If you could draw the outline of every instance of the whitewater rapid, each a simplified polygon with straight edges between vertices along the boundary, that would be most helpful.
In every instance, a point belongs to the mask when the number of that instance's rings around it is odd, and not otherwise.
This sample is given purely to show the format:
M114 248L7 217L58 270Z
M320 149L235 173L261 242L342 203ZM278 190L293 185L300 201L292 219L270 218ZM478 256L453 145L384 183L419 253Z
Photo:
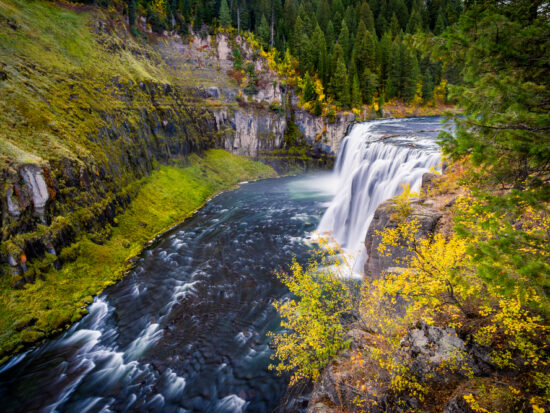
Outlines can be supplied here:
M440 129L441 118L413 118L376 121L356 124L342 142L333 173L324 184L331 187L335 195L323 216L317 229L321 236L330 238L342 247L346 252L355 258L354 271L360 273L366 258L364 243L367 231L376 209L383 201L402 193L404 184L409 184L412 191L419 191L423 174L433 168L438 169L440 164L440 149L435 140Z

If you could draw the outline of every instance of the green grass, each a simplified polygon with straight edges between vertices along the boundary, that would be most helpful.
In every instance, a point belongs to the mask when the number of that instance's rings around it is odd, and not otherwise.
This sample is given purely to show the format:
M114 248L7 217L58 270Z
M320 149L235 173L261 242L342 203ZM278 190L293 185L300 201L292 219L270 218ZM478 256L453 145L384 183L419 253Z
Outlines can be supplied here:
M45 1L0 0L0 58L0 70L8 78L0 82L0 166L15 159L31 159L48 160L66 158L81 159L91 155L99 161L102 148L89 140L105 123L99 114L107 112L121 119L128 114L128 107L150 107L151 103L136 85L141 82L178 86L179 80L152 45L142 40L136 40L128 33L120 15L99 9L94 11L77 11ZM114 79L132 91L134 98L130 105L119 98L112 83Z
M118 226L112 228L112 236L102 245L94 244L86 235L68 249L79 252L76 261L65 264L61 270L47 273L44 281L38 280L33 284L27 284L23 290L10 289L7 277L2 278L0 301L0 361L5 361L7 357L33 343L64 330L70 323L78 320L86 313L85 306L91 302L91 297L121 278L130 268L129 259L139 254L145 243L159 233L188 217L210 197L219 191L234 187L238 182L276 176L275 171L270 167L221 150L209 150L202 157L191 154L188 167L162 166L142 182L138 192L128 208L117 217Z

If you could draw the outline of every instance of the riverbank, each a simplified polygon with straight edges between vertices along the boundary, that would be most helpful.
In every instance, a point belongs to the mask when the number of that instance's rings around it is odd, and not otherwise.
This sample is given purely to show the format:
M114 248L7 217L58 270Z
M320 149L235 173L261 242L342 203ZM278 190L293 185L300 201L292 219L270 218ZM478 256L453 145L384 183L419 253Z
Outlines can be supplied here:
M0 363L5 362L9 357L26 348L64 330L87 313L86 306L92 302L94 296L123 277L131 267L133 259L138 256L147 242L158 234L189 217L211 197L219 192L233 187L242 181L274 177L277 173L270 167L221 150L208 150L203 156L191 155L187 166L183 168L163 165L146 178L135 184L136 194L127 209L106 226L103 234L85 234L62 252L60 259L65 262L61 270L52 269L32 284L27 284L21 289L11 289L8 277L2 277L0 287Z

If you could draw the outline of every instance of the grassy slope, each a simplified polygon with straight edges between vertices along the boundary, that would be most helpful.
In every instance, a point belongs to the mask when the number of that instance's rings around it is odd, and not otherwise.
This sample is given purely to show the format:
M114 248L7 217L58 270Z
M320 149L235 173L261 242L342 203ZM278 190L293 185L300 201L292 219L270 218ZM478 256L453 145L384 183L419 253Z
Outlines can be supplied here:
M0 163L10 160L20 162L38 162L62 157L83 158L89 155L99 156L102 149L88 139L88 134L94 134L105 123L98 114L102 111L113 113L123 108L121 101L113 97L111 80L115 78L124 83L146 81L175 84L178 79L159 55L145 41L137 41L128 35L118 15L102 11L80 11L60 7L47 1L0 0L0 70L8 77L0 83ZM100 19L108 29L98 29L96 25Z
M0 350L6 355L24 347L25 343L32 343L64 329L69 322L78 320L87 311L82 307L91 302L91 297L123 276L130 266L129 259L139 254L144 244L155 235L187 217L204 203L213 194L236 185L239 181L271 177L277 175L270 167L220 150L210 150L202 157L191 155L188 168L162 166L144 181L130 207L117 218L119 226L112 228L112 236L104 245L97 245L84 236L71 248L79 250L78 258L73 262L65 265L61 271L52 271L46 275L46 280L27 285L24 290L10 289L7 277L2 278L0 301ZM24 327L32 318L36 319L32 326Z

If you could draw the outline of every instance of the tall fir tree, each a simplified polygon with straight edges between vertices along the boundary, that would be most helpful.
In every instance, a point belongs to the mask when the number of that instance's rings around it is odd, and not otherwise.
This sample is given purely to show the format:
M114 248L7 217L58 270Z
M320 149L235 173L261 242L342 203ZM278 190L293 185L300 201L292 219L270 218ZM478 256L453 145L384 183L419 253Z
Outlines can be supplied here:
M231 16L227 0L221 0L220 9L219 13L220 23L222 27L227 28L231 26Z
M376 90L378 86L378 82L377 75L374 73L367 67L362 74L361 79L361 88L362 98L363 102L367 104L367 105L371 105L374 99L376 94Z
M361 89L358 75L356 72L353 76L351 84L351 105L356 108L360 108L363 104L362 97Z
M344 52L344 56L345 62L346 64L349 60L350 52L350 35L347 24L345 20L342 20L341 25L341 30L338 38L338 42L342 47Z
M375 57L376 56L375 43L372 35L367 30L363 21L361 20L359 24L354 47L353 59L358 70L362 72L367 67L370 69L374 69L376 64Z
M314 84L309 74L309 72L306 72L306 73L303 80L302 93L302 98L304 102L310 102L316 99L317 97Z
M268 45L269 45L270 35L270 27L265 16L265 14L262 14L261 18L260 23L257 30L259 37L263 47L267 49Z
M333 92L337 103L344 107L349 107L349 84L345 61L341 55L336 64L336 68L331 80L331 89Z
M410 50L403 44L401 47L402 59L403 62L402 71L401 97L407 102L412 101L414 98L416 93L419 76L419 70L417 57L415 52Z
M374 18L373 14L369 5L366 1L363 1L361 5L360 12L360 17L364 22L368 31L374 35L376 35L376 32Z

